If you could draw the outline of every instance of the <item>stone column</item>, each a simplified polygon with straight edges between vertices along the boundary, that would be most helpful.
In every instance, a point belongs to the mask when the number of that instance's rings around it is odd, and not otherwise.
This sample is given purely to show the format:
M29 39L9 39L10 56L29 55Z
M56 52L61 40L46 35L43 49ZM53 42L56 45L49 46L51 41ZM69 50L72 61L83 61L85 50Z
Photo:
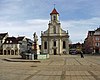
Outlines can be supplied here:
M60 56L60 39L59 37L58 44L58 53Z
M50 41L48 37L47 44L47 51L46 58L49 58L50 50Z
M3 56L4 54L4 49L3 51Z
M59 55L63 54L62 53L62 47L61 38L59 38L59 46L58 44L59 48Z
M42 43L44 43L42 38L41 43L41 53L43 53L44 44Z
M66 54L69 54L69 41L67 37L66 42Z

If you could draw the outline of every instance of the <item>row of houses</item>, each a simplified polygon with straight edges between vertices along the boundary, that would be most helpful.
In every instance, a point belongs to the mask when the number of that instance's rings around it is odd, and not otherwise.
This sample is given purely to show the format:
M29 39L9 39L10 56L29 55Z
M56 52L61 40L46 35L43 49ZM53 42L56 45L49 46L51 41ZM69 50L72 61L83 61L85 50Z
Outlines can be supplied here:
M85 53L100 53L100 27L95 30L93 31L88 31L88 34L84 42L84 47L83 48Z
M33 41L32 40L27 38L24 36L13 37L9 37L9 34L7 33L0 33L0 55L18 55L23 52L31 52L32 48Z
M71 50L75 50L77 52L83 51L83 53L88 54L100 54L100 27L95 30L93 31L88 31L87 37L85 38L84 43L78 43L80 42L73 44L69 44L69 53Z

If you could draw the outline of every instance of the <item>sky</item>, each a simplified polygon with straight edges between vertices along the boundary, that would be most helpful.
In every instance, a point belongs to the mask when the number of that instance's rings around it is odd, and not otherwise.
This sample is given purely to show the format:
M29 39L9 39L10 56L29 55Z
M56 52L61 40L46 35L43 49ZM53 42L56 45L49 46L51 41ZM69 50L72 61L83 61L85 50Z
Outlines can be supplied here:
M59 12L60 16L59 16L62 28L66 31L68 30L69 31L70 41L71 39L72 43L83 42L87 35L87 33L88 31L98 29L96 28L100 27L100 0L0 0L0 33L8 32L9 34L9 36L16 36L14 37L21 36L25 36L31 39L33 39L33 35L35 31L36 32L38 36L39 40L39 44L41 40L40 38L41 34L41 31L43 31L47 30L49 21L50 21L50 14L52 11L54 7L54 4L56 4L55 7L58 12Z

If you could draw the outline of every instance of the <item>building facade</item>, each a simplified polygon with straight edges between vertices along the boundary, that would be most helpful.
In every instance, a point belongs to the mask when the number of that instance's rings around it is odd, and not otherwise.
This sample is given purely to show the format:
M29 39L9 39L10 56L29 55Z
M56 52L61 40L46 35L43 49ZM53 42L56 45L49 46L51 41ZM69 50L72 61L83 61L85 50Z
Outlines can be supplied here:
M7 37L4 42L2 48L3 52L2 50L2 55L20 55L20 53L25 53L29 52L29 50L31 51L32 47L32 42L30 46L30 41L29 43L30 39L28 39L24 36L20 36L18 37ZM29 49L29 48L30 48L30 49Z
M92 31L88 31L88 33L87 37L84 42L84 49L85 53L100 53L100 28L95 29L97 30Z
M41 53L51 54L55 55L68 54L69 54L69 39L68 30L67 32L65 31L61 28L61 24L59 20L59 14L55 8L54 8L52 12L50 14L51 20L49 21L48 28L46 31L42 32L41 33Z
M7 37L5 40L4 44L3 45L3 55L19 55L19 45L17 39L14 37Z
M8 37L8 33L0 33L0 55L3 55L3 43L4 43L6 38Z
M94 51L95 53L99 53L100 55L100 28L98 28L97 30L96 28L93 39L94 43L93 45Z

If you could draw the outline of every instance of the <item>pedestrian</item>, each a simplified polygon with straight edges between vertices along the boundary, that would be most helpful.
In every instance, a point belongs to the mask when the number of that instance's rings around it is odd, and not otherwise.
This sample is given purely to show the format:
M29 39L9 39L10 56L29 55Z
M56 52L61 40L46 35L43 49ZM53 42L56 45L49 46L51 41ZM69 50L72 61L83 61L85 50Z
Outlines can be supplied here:
M84 58L83 52L82 51L80 52L81 58Z

